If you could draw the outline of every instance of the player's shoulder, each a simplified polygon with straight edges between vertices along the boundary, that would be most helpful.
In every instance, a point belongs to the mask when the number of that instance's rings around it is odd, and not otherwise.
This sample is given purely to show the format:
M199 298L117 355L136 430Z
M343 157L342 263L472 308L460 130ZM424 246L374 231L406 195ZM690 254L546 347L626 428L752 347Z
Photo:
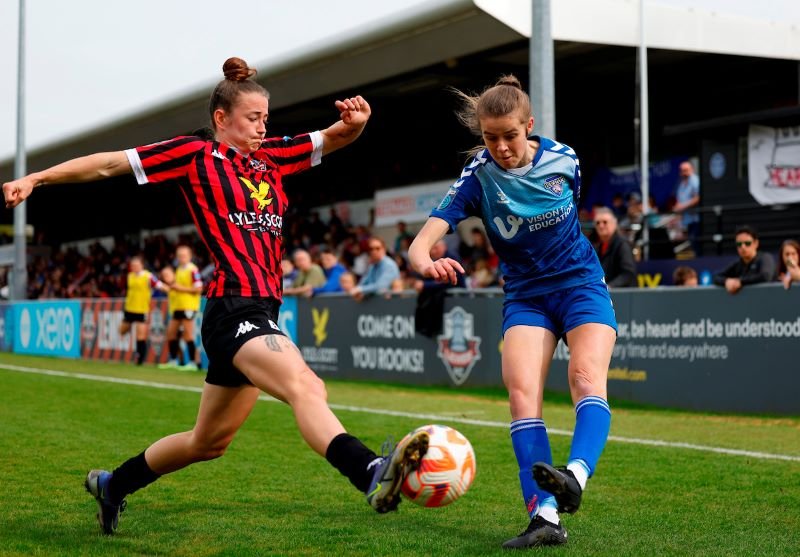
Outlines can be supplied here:
M577 162L578 158L575 150L568 145L550 138L538 136L530 137L539 142L541 151L570 158Z
M491 161L491 157L489 154L488 149L482 148L471 156L463 168L460 176L453 186L454 187L459 187L469 180L473 179L482 171L487 167L487 162Z

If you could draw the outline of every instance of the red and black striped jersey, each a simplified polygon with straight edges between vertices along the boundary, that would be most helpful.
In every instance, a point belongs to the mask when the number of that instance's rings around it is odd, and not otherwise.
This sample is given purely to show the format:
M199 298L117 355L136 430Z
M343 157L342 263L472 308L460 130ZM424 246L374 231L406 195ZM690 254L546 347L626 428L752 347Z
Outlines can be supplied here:
M211 298L230 296L282 298L282 279L281 268L283 216L288 204L282 181L283 176L303 171L320 162L322 151L322 137L320 131L293 137L266 139L258 150L246 157L224 143L185 136L125 151L139 184L175 182L180 186L199 234L216 264L207 295Z

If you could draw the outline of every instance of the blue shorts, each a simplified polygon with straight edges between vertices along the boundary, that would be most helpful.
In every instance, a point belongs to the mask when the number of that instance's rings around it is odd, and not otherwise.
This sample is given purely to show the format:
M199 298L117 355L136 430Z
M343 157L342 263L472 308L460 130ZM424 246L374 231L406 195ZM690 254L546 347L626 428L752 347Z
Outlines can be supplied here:
M581 325L589 323L598 323L608 325L617 331L617 324L612 303L607 286L603 281L591 284L570 288L525 300L505 300L503 308L503 336L510 327L519 325L548 328L558 339L564 337L566 333Z

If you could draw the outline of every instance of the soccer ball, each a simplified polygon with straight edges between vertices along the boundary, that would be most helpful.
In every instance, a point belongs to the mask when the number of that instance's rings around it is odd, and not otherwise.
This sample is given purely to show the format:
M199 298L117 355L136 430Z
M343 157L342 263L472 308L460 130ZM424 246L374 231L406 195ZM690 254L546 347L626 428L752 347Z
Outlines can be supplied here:
M430 438L428 449L420 462L419 468L408 473L401 487L401 491L407 499L421 506L430 507L438 507L448 505L465 493L473 481L476 471L476 460L473 448L465 436L451 427L440 425L425 425L414 431L426 431Z

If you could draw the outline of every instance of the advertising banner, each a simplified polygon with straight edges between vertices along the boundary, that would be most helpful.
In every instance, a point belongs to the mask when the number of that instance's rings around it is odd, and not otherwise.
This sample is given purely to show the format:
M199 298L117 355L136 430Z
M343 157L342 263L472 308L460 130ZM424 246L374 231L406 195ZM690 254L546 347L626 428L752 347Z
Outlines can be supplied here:
M800 202L800 127L782 128L773 128L764 126L750 125L748 137L748 158L749 190L752 196L762 205L793 203Z
M622 291L612 292L619 328L609 372L609 396L661 406L710 411L732 411L800 414L800 400L798 396L798 367L795 362L800 335L800 291L793 289L786 291L779 285L748 286L734 297L721 288ZM560 391L568 391L566 371L569 351L565 345L559 343L547 386Z
M452 179L428 184L375 191L375 226L382 226L393 225L400 221L411 223L424 222L428 217L430 213L440 202L454 181Z
M80 353L83 358L115 361L134 362L136 358L135 335L131 331L122 336L119 331L123 316L124 299L116 298L114 299L87 299L79 302L82 306L82 318L80 322L80 338L81 344ZM152 299L150 312L148 316L148 349L146 363L162 363L167 361L168 353L165 334L168 317L166 299Z
M80 338L79 329L81 309L80 302L76 301L49 301L13 303L14 325L13 352L24 354L33 354L74 358L80 357Z
M0 351L9 351L12 349L13 341L13 337L10 333L11 318L11 304L0 303Z

